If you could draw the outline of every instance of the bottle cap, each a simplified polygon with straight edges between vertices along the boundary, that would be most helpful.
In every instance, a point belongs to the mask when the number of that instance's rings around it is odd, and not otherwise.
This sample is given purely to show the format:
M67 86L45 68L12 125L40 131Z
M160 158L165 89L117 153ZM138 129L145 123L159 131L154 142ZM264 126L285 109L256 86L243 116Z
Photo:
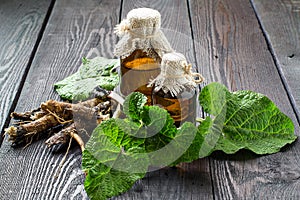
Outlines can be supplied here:
M115 33L122 39L117 43L114 51L115 55L124 58L128 56L133 52L138 49L140 49L152 56L150 50L150 49L154 49L157 54L161 57L165 53L173 51L170 45L165 36L160 29L161 25L161 17L160 13L156 10L148 8L139 8L131 10L127 15L127 18L121 21L121 23L117 25L115 29Z
M161 17L160 13L156 10L155 10L148 8L137 8L139 9L134 9L130 11L127 15L127 19L129 27L128 31L131 31L132 34L136 34L141 37L150 37L155 35L160 28L161 24Z

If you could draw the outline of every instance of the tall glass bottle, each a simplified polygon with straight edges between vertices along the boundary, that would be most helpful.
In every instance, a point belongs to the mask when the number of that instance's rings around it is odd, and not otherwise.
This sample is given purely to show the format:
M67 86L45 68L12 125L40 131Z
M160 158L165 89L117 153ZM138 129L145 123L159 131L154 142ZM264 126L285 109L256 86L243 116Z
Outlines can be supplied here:
M120 92L125 96L132 92L138 91L144 94L148 97L148 105L152 105L152 87L147 87L149 80L157 77L160 72L160 66L161 58L164 53L171 52L172 48L164 35L160 30L161 22L161 16L159 12L155 10L147 8L132 9L127 15L127 18L122 21L116 28L116 32L121 38L115 48L115 55L120 57L121 65L121 71Z
M149 86L155 85L154 90L152 97L154 105L159 105L166 109L174 120L177 127L179 127L183 122L187 121L195 123L196 115L196 88L197 84L201 83L204 79L199 73L191 73L191 65L187 63L185 58L182 54L178 53L168 53L163 56L161 64L161 71L158 77L150 82ZM199 77L196 81L195 77Z

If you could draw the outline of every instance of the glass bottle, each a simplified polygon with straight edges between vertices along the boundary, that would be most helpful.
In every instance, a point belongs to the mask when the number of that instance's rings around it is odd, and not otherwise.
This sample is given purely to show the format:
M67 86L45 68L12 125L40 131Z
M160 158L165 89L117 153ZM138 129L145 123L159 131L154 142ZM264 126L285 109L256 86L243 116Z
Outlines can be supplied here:
M160 64L161 60L158 56L156 59L149 57L146 53L139 49L133 52L130 56L123 59L121 59L121 72L120 91L125 97L132 92L141 92L147 96L147 104L150 105L152 104L152 93L153 87L146 87L150 79L156 77L160 72Z
M175 97L169 92L166 93L161 89L153 94L153 104L155 105L159 105L166 109L174 120L176 126L179 127L183 122L187 121L191 122L195 124L196 114L196 89L187 88L182 91Z
M191 65L187 63L185 58L182 54L178 53L168 53L163 56L161 64L161 71L158 77L150 82L149 86L154 85L154 91L152 95L153 103L154 105L158 105L166 109L174 120L177 127L179 127L183 122L187 121L195 123L196 115L196 88L197 84L201 83L204 79L199 73L191 73ZM199 77L196 81L195 77Z
M127 15L127 18L123 20L116 28L116 33L121 37L120 41L116 44L115 51L115 55L120 57L121 65L120 76L121 74L120 85L120 91L122 95L126 96L132 92L140 92L146 95L148 98L147 105L152 105L152 95L153 87L147 87L149 80L157 77L160 72L160 66L161 58L164 53L173 51L168 41L160 29L161 23L161 16L159 12L155 10L147 8L132 9Z

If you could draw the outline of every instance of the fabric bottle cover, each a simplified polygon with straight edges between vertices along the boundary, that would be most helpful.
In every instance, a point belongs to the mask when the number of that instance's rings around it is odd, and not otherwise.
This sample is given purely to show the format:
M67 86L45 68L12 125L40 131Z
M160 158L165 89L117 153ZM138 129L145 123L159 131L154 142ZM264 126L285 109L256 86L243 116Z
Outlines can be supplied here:
M173 51L168 41L163 33L160 29L161 23L161 17L160 13L156 10L148 8L138 8L132 10L127 14L127 18L121 21L122 22L115 27L115 33L120 37L121 37L120 41L116 44L114 52L115 55L122 58L126 58L137 49L140 49L147 53L150 57L154 57L154 55L151 55L151 49L154 49L157 54L161 58L164 53L172 52Z
M162 89L166 93L170 92L173 97L176 97L183 89L188 88L194 89L197 85L204 81L203 76L199 73L194 73L190 70L192 65L187 63L185 56L179 53L174 52L172 53L168 53L163 55L161 65L161 73L153 80L148 84L148 88L154 85L154 91L156 92Z

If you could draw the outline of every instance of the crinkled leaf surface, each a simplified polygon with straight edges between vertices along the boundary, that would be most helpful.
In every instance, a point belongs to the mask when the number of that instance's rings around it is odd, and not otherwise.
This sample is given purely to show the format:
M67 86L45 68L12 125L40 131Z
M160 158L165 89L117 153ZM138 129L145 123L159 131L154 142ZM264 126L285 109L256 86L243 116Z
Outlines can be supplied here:
M88 150L84 150L82 158L82 167L84 171L85 171L87 175L84 184L85 189L88 195L91 200L104 200L109 198L120 194L130 189L136 181L144 177L144 173L131 173L124 171L117 170L109 166L102 163L94 157L92 153L91 154Z
M142 120L144 124L143 130L144 129L146 129L147 133L147 137L145 141L145 145L147 153L148 152L152 152L157 150L160 149L165 146L175 137L177 133L177 129L175 125L174 126L174 121L166 110L162 109L157 106L145 106L144 109L142 116L143 116Z
M189 153L184 154L193 142L197 132L197 128L191 123L184 123L181 128L177 129L172 118L170 116L167 111L156 106L144 106L145 102L145 96L138 93L134 93L126 98L125 102L129 100L129 104L124 104L124 109L129 111L125 113L130 117L123 119L112 119L102 122L94 131L90 139L86 145L86 149L83 153L83 157L82 166L87 175L85 182L85 188L89 196L93 199L105 199L119 194L131 188L135 181L143 177L149 166L156 167L161 167L170 165L181 157L181 161L190 160L195 157L190 157ZM130 101L135 101L135 105L140 105L131 110L130 105Z
M105 199L117 195L130 189L135 181L144 177L149 165L147 154L145 152L143 143L144 143L143 139L135 138L127 134L127 132L134 132L138 129L132 124L120 119L111 119L104 122L95 129L90 139L86 145L86 149L83 153L82 168L87 174L85 182L85 188L88 194L91 199Z
M83 59L83 63L77 72L61 81L54 84L55 89L61 97L62 99L73 100L83 100L88 98L95 87L98 86L108 90L113 90L115 86L119 83L119 77L118 73L114 70L119 64L119 59L109 59L102 57L96 57L92 59Z
M129 95L126 99L124 105L124 113L132 120L140 123L136 126L140 127L137 133L135 133L135 137L144 138L145 149L148 155L149 159L150 165L155 167L160 166L166 166L170 165L186 152L193 141L197 132L197 128L191 123L187 123L183 124L181 128L178 130L174 124L174 120L166 110L161 108L157 106L143 106L146 102L146 98L143 94L135 92Z
M168 165L173 166L174 166L180 163L185 162L191 162L198 159L199 157L199 152L203 142L203 137L201 133L197 131L197 128L193 124L189 122L185 122L178 130L178 132L174 138L171 142L171 148L169 146L169 149L173 151L169 154L174 155L172 159L173 163ZM173 148L175 149L173 150L171 149ZM173 161L176 160L175 162Z
M148 163L144 154L145 150L144 145L144 139L131 136L133 134L137 131L137 127L133 124L124 120L120 119L111 119L101 123L98 127L94 130L90 139L86 145L86 149L93 154L94 157L102 163L109 165L120 170L137 171L141 166L143 171L147 170ZM130 162L131 159L136 159L133 163ZM133 166L138 162L140 163L136 166ZM128 159L128 163L123 158ZM141 151L141 154L136 153Z
M199 99L204 111L212 115L212 117L206 117L197 128L189 122L185 123L178 129L174 126L174 121L170 116L167 111L156 106L145 106L146 98L142 93L133 93L126 98L123 109L128 118L122 119L112 119L104 122L95 129L90 140L87 144L84 152L82 166L87 173L85 188L91 199L105 199L117 195L130 189L135 181L143 177L149 165L154 166L172 166L182 162L189 162L207 156L215 150L221 150L227 153L234 153L243 148L248 149L258 154L266 154L278 152L284 145L293 142L296 138L292 121L278 109L274 103L263 95L248 91L229 92L224 86L218 83L212 83L202 89Z
M130 94L125 98L125 99L123 107L123 111L127 117L134 121L140 122L140 121L142 117L141 115L143 111L145 103L147 102L147 97L141 93L137 92L135 92Z
M199 97L200 103L203 107L204 111L215 116L215 119L209 121L209 127L207 121L204 125L200 125L199 129L205 130L207 135L211 135L212 138L218 138L216 145L213 150L221 150L229 154L234 153L243 148L248 149L258 154L269 154L277 152L285 145L293 142L297 138L294 134L294 125L290 118L281 112L272 101L265 96L251 91L245 91L229 92L226 87L218 83L212 83L204 87Z
M151 166L169 166L177 160L185 153L192 143L195 137L197 132L197 128L191 123L187 122L182 125L178 130L174 124L174 121L166 110L163 109L156 106L145 106L143 121L145 124L142 128L147 129L147 136L148 136L145 140L145 148L148 153Z

